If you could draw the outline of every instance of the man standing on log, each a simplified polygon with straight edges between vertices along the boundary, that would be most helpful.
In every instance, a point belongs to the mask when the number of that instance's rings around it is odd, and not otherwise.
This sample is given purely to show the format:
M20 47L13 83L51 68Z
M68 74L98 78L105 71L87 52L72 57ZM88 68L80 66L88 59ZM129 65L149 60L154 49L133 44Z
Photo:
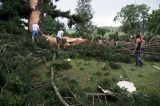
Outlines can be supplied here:
M136 64L134 65L138 66L142 66L143 64L143 63L140 57L141 52L141 48L142 44L144 41L142 37L139 33L137 33L135 39L135 58Z

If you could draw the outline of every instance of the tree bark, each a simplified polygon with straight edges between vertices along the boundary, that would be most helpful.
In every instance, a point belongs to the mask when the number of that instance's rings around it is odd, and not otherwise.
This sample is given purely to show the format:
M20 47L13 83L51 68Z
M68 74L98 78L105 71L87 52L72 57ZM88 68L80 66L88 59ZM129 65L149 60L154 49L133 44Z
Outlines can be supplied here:
M31 33L32 29L32 24L36 24L34 23L38 24L40 19L40 13L42 13L38 10L37 10L36 6L37 8L38 0L31 0L29 1L31 12L31 14L29 20L29 28L28 28Z

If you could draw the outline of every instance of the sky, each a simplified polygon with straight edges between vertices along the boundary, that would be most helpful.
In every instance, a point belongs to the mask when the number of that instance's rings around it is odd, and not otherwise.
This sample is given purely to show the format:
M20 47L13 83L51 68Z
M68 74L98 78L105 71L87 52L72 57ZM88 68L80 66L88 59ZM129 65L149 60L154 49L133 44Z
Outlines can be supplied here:
M147 4L150 8L150 14L152 10L158 9L160 4L160 0L92 0L91 5L94 12L94 15L92 20L93 24L99 26L97 27L106 26L119 26L122 24L119 22L113 22L113 20L116 15L121 9L123 7L124 7L129 4ZM57 2L56 1L57 9L63 10L61 11L65 11L70 10L72 15L73 14L75 13L75 8L77 8L77 0L59 0L61 1ZM60 19L64 21L62 22L66 22L66 19L62 18Z

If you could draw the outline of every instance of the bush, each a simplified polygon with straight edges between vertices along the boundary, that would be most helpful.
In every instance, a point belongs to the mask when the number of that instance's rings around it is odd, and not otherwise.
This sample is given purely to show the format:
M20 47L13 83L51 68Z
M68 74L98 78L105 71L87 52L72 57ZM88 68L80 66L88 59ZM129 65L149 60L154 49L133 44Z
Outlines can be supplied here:
M109 76L110 74L110 72L105 72L104 74L105 76Z
M112 84L112 80L108 78L106 78L104 79L97 84L99 85L103 88L105 89L110 88Z
M119 40L119 36L117 31L116 33L111 34L110 33L109 38L114 40L117 41Z
M101 72L97 72L92 75L98 76L102 76L102 73Z
M108 61L112 61L121 62L129 63L131 62L131 58L130 55L126 54L125 54L114 52L117 48L115 47L110 47L103 45L99 45L95 43L84 43L86 44L76 45L71 46L73 47L67 48L68 53L70 56L71 57L83 58L88 59L95 59L99 60L104 61L107 59Z
M144 58L145 60L153 62L160 62L160 55L152 54L154 55L145 55Z
M57 71L62 70L68 69L72 67L70 63L70 62L62 60L57 60L53 62L52 62L50 66L50 67L54 67L52 68Z
M109 66L113 69L117 69L121 68L121 65L117 63L113 62L109 62Z
M10 20L6 22L4 21L0 21L0 31L3 32L7 32L13 34L18 34L19 35L24 34L25 31L23 27L20 23L20 22L16 20L11 20L13 21Z
M124 41L128 41L126 42L130 41L130 36L128 35L121 35L119 38L119 40Z
M79 37L79 33L77 32L73 32L75 33L70 34L70 37L76 38Z

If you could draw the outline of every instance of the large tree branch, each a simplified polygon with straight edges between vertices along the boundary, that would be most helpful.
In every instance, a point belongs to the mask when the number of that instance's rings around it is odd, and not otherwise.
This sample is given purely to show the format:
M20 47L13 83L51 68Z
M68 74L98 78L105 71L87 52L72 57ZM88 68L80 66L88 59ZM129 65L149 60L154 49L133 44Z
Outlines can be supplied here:
M61 103L65 106L69 106L69 104L65 101L64 100L59 92L59 91L54 82L54 81L51 82L51 83L58 98ZM51 70L51 80L53 80L53 75L54 75L53 70Z

